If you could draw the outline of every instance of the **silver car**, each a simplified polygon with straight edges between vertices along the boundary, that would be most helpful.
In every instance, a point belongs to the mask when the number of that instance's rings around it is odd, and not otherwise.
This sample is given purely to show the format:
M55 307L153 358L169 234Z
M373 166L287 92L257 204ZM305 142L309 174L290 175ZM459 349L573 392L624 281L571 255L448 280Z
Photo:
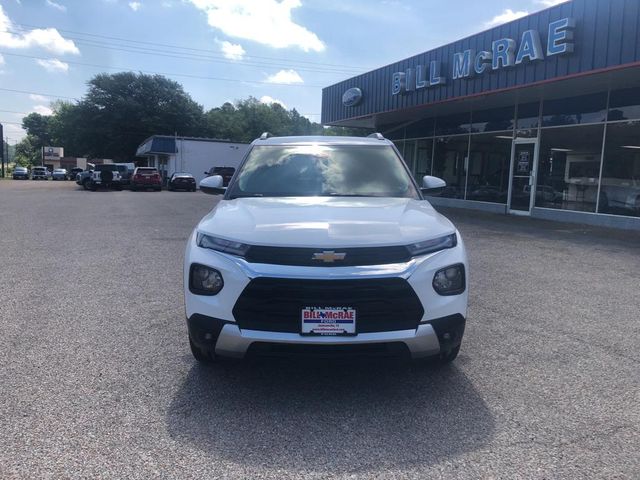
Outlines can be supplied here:
M52 176L52 180L67 180L67 177L68 173L66 169L62 168L57 168L53 170Z

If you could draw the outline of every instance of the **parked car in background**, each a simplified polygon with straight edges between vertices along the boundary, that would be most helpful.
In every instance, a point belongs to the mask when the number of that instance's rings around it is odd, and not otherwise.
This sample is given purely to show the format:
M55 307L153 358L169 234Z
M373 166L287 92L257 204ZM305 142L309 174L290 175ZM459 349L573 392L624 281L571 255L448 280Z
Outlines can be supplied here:
M183 172L177 172L172 174L168 182L168 190L173 191L182 189L183 190L191 191L195 192L197 188L196 187L196 181L193 175L189 173Z
M162 181L161 176L157 168L151 167L137 167L134 171L130 184L131 191L135 191L139 189L146 189L150 188L160 192L162 185Z
M77 175L85 170L82 169L84 168L76 167L74 168L72 168L68 173L68 179L77 181Z
M49 173L46 167L38 166L32 168L31 175L31 179L34 180L48 180L49 176Z
M67 179L67 170L63 168L57 168L53 170L52 176L52 180L62 180L66 181Z
M120 182L120 175L115 164L102 164L96 166L91 175L88 186L89 190L94 191L101 187L108 188L122 189Z
M27 168L19 166L14 168L12 176L13 179L16 180L20 179L27 180L29 179L29 172Z
M121 187L130 187L131 178L135 169L135 165L132 163L115 163L116 167L121 177L120 182Z
M203 172L208 176L218 175L223 177L223 186L225 187L229 185L229 183L235 172L235 167L221 166L216 167L212 167L208 172Z

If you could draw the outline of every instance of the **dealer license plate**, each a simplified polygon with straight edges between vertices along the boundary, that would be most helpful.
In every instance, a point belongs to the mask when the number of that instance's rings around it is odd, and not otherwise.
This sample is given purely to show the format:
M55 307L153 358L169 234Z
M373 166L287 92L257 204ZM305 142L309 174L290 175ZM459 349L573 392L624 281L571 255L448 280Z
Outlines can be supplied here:
M301 333L304 335L356 335L356 310L350 307L304 307L301 312Z

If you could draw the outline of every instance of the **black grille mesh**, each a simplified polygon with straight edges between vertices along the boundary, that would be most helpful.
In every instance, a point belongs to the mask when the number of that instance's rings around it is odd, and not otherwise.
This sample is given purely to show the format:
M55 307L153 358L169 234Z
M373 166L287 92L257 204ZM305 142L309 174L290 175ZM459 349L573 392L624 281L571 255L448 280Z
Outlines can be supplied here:
M240 328L245 329L281 332L299 333L301 329L301 310L305 307L351 307L356 309L356 331L360 333L416 329L423 315L424 310L415 292L405 279L397 278L346 280L320 280L256 278L249 283L238 299L232 312Z

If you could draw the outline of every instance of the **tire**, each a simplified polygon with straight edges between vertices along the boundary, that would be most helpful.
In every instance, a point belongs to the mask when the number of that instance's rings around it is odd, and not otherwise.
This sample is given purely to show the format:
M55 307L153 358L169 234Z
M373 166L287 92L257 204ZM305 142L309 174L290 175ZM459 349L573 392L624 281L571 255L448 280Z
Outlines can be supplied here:
M89 190L90 183L92 182L88 178L83 180L82 185L84 189L85 190Z
M202 350L194 344L189 336L189 343L192 354L195 359L199 362L205 364L209 364L215 362L216 358L215 353L208 351L206 352Z
M446 353L441 353L439 359L440 363L442 364L446 364L450 363L454 361L458 355L461 347L461 345L458 345Z
M137 187L136 186L132 184L130 187L130 190L133 192L137 191Z
M156 188L155 191L159 192L163 189L160 187L158 188Z

